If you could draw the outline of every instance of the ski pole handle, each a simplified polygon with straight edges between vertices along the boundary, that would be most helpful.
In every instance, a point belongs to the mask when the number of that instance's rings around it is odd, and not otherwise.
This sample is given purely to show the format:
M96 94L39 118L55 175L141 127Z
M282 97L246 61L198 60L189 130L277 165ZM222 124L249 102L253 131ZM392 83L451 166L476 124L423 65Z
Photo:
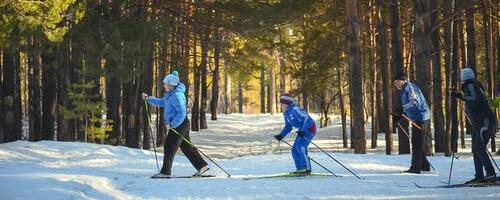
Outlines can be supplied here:
M422 130L422 128L412 120L404 114L401 115L406 119L413 125L419 129Z

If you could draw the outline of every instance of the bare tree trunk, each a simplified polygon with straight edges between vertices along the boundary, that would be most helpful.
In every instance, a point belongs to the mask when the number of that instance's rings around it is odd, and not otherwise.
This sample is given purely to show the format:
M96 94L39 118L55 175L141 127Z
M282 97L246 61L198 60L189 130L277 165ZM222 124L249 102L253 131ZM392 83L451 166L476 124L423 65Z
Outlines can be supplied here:
M46 44L42 56L42 92L43 90L42 99L42 140L54 140L54 126L56 109L56 90L53 88L56 88L56 76L54 76L56 66L54 66L56 59L53 52L55 52L55 46L52 44Z
M445 22L445 27L444 38L449 38L449 41L445 41L445 71L447 71L446 76L445 104L446 106L446 130L443 137L444 141L444 151L446 156L451 156L452 150L451 144L453 120L454 115L456 115L456 111L453 107L454 103L456 108L456 100L453 104L454 99L450 97L450 90L456 86L452 84L453 82L452 74L455 66L452 66L453 61L454 37L453 39L454 31L454 19L449 22ZM454 1L451 2L451 6L448 2L443 1L443 6L445 14L445 18L450 17L454 12Z
M351 105L351 135L353 135L353 141L355 153L366 153L366 142L364 128L363 96L362 88L363 82L363 72L361 64L361 58L359 44L359 26L357 8L358 0L346 0L347 8L347 39L349 46L349 80L350 84L349 89L349 94Z
M6 142L10 142L20 140L22 136L22 129L21 131L22 123L21 112L19 105L21 101L21 95L18 89L20 85L20 54L19 50L15 49L5 49L3 52L2 66L2 70L4 75L0 90L1 94L0 102L0 106L2 110L0 118L2 120L0 129L2 129L3 133L3 137L0 137L0 143Z
M263 65L261 66L260 67L260 113L265 113L266 104L265 103L266 98L265 83L265 69Z
M201 42L201 52L202 50L201 57L200 69L201 75L201 92L200 113L200 129L207 129L207 121L206 114L207 110L208 92L207 77L208 69L207 71L208 59L208 44L210 39L209 36L209 29L206 29Z
M475 36L475 30L474 19L475 9L473 9L476 1L470 1L469 3L471 7L471 9L467 9L466 12L466 22L467 42L467 67L472 68L477 75L476 53Z
M376 66L377 60L377 52L376 33L375 22L374 18L376 18L377 13L375 8L373 12L370 8L370 16L369 22L370 30L370 46L369 66L371 66L370 70L371 80L371 86L369 92L370 92L371 102L370 100L372 115L372 125L371 144L371 148L375 149L377 147L378 133L380 133L380 115L379 117L381 106L381 95L378 95L380 91L380 84L378 75L377 64ZM374 8L373 4L374 0L369 2L371 8Z
M463 66L462 59L463 55L462 46L464 41L462 32L463 30L463 23L460 18L464 15L460 13L456 18L454 23L453 44L453 50L451 78L451 88L458 88L458 84L459 80L458 79L460 72L460 66ZM456 99L452 97L451 102L451 116L450 114L451 120L451 146L453 151L457 153L459 132L458 128L460 123L458 119L459 112L458 111L458 103ZM457 12L463 13L464 4L464 0L456 0L456 4Z
M485 69L487 80L488 96L494 99L495 97L495 71L494 60L493 37L493 24L492 15L493 9L490 4L490 1L486 0L482 0L483 6L482 5L483 14L483 23L485 28L484 33L486 62ZM491 148L493 152L496 151L495 134L492 134L491 139Z
M391 81L396 76L404 72L403 59L402 37L401 28L399 9L399 0L391 0L391 33L392 66L392 74ZM402 131L397 123L397 122L392 121L394 127L398 127L395 129L399 129L398 134L398 150L399 154L406 154L410 153L409 138L403 132L403 130L409 132L407 123L403 124L403 129ZM398 110L401 108L397 108L401 105L400 98L400 92L394 89L392 91L392 110Z
M343 84L342 79L342 68L337 69L338 82L339 100L339 104L341 117L342 131L341 129L342 133L343 146L344 148L348 148L348 142L346 124L347 124L346 115L345 105L344 98L344 94L342 84Z
M415 12L415 43L416 77L417 77L416 82L419 86L429 105L429 100L432 94L431 69L430 61L431 59L431 45L432 47L431 32L432 27L431 18L432 11L431 4L431 0L414 0ZM428 137L430 133L424 137L425 149L427 155L432 154L432 137ZM430 130L430 122L427 128L427 130Z
M440 28L431 33L432 47L432 56L431 60L432 64L433 80L433 107L432 105L433 115L434 134L435 142L435 152L444 152L444 118L442 104L443 106L442 87L442 73L440 43L440 34L439 36ZM437 10L431 15L431 23L434 28L438 23L438 17L439 15ZM438 6L436 1L431 1L431 9L436 10Z
M391 116L389 110L392 106L390 89L391 91L391 86L390 82L391 80L388 57L389 53L388 52L387 41L386 34L387 36L387 31L385 27L386 22L385 17L386 10L387 10L383 0L376 0L377 12L377 33L378 31L377 40L377 49L379 58L377 64L380 68L381 72L382 89L383 97L383 107L381 115L382 117L380 120L384 123L383 126L385 134L386 146L386 154L390 155L392 151L392 145L393 141L392 136L392 125L390 120Z
M219 87L220 61L220 55L221 41L220 30L216 27L215 33L214 40L215 38L214 55L214 67L212 85L212 92L210 104L211 114L211 120L217 120L217 113L219 102Z
M142 91L148 94L152 94L153 88L153 70L154 66L153 62L155 58L154 57L154 41L146 41L146 43L144 51L146 51L146 57L144 61L143 72L143 84ZM152 130L150 125L148 121L151 113L148 113L144 107L144 103L140 101L141 108L143 108L142 123L143 121L143 139L142 143L143 145L143 149L149 150L151 147Z
M225 58L224 61L224 97L223 95L224 101L224 113L227 114L231 113L232 111L232 102L231 83L231 79L227 70L228 70L227 62Z
M239 113L243 113L243 106L244 102L243 95L243 87L241 82L238 82L238 111Z
M191 129L194 131L199 131L200 117L200 89L201 81L200 66L197 65L197 45L196 43L197 39L196 34L197 36L197 30L198 29L194 28L194 32L193 45L193 73L194 79L193 86L194 90L193 93L194 97L191 115Z
M29 39L28 52L28 63L30 70L31 75L29 82L30 89L29 98L30 105L29 110L29 125L30 141L38 141L42 139L42 126L41 111L41 107L40 76L40 65L41 67L40 59L39 44L36 38L32 37Z
M275 95L276 91L275 90L276 86L274 66L269 66L268 69L268 75L267 94L267 112L273 114L277 113L276 112L276 102Z

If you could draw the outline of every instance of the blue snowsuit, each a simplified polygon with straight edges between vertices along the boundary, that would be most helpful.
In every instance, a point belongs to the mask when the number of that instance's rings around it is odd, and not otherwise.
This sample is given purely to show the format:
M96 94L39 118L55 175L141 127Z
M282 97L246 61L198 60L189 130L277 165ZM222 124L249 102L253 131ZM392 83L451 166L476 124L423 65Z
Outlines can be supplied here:
M147 99L148 103L164 108L164 124L170 124L172 128L176 128L180 126L186 118L187 116L186 98L184 94L186 90L186 86L181 82L172 92L166 93L163 97L159 98L154 97L150 96Z
M295 104L291 104L283 114L284 115L285 125L280 134L283 137L287 136L293 128L298 128L298 130L304 132L304 138L296 135L295 141L293 145L292 152L292 156L294 160L295 164L297 170L304 169L311 170L311 166L310 161L308 154L307 148L310 142L316 134L316 126L314 121L308 114L304 109L300 108Z

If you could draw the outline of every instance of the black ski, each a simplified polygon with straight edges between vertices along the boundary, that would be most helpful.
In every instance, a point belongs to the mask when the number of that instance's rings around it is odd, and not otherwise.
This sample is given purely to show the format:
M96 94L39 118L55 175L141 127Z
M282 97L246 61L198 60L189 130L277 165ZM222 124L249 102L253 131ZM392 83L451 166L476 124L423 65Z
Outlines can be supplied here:
M467 183L453 184L447 185L429 186L423 186L416 183L414 183L415 186L419 188L452 188L471 187L485 187L500 186L500 183L498 182L487 182L483 183L473 183L465 184Z
M180 179L195 178L195 179L198 178L206 178L217 177L214 175L207 175L195 176L190 175L186 176L151 176L152 179Z

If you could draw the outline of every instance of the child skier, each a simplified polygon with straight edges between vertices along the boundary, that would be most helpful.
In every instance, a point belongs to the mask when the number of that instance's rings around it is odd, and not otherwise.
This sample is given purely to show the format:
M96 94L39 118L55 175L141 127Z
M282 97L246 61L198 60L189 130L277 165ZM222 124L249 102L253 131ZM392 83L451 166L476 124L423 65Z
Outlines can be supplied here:
M395 79L393 83L396 88L401 91L401 97L402 111L394 112L394 120L397 124L403 117L405 113L412 123L416 124L412 129L411 141L412 145L412 152L411 167L403 172L410 173L419 174L423 171L430 171L430 164L426 157L424 150L424 135L429 133L428 126L430 122L430 111L425 99L419 87L413 83L409 82L405 74L400 74Z
M463 100L468 123L472 129L472 150L475 169L475 178L465 183L487 182L496 178L496 174L488 154L486 147L492 135L496 130L496 118L486 98L483 86L475 78L474 71L470 68L465 68L461 70L461 78L463 94L455 90L452 91L451 96ZM486 171L486 176L484 176L483 167Z
M142 94L143 98L150 104L164 108L164 123L168 133L164 147L164 160L161 172L154 176L158 178L163 177L170 177L171 173L171 169L176 152L180 145L181 150L191 163L198 171L192 176L202 176L205 172L209 170L208 165L203 159L197 150L191 145L180 137L177 133L188 140L190 140L189 134L190 128L190 124L187 118L186 98L185 95L186 88L184 84L180 82L177 71L175 71L163 78L164 88L166 92L162 98L151 97L144 93Z
M284 118L285 122L285 126L282 130L280 134L273 136L276 140L280 141L291 132L292 128L298 128L297 135L294 142L292 150L292 156L294 160L296 168L296 171L290 173L293 174L302 174L306 175L311 173L311 166L307 148L310 142L316 134L316 126L314 121L308 114L304 109L298 107L295 102L293 98L287 94L283 94L280 99L280 104L283 111Z

